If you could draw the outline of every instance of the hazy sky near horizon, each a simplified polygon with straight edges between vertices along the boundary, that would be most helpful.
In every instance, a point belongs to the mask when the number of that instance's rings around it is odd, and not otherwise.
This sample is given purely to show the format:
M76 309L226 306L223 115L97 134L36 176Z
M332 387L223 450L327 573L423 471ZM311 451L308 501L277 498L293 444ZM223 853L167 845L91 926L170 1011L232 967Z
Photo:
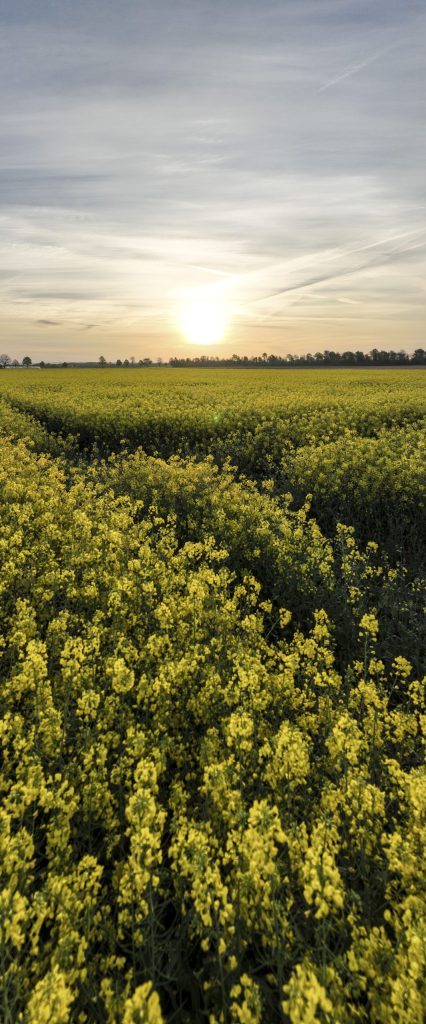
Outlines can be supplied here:
M188 345L178 325L186 303L227 308L231 315L223 342L203 351L218 354L359 349L425 347L426 289L426 4L421 0L69 0L0 0L0 330L0 349L17 358L80 359L198 354L200 347Z

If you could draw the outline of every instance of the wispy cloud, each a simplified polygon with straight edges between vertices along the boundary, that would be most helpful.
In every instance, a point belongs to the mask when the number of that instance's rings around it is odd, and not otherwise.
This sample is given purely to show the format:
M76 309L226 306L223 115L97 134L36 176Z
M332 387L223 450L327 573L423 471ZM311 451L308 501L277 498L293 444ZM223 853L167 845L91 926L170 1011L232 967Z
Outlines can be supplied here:
M57 346L60 357L97 354L101 339L105 355L119 354L128 337L136 354L169 355L180 343L176 311L189 294L207 294L225 299L235 314L228 342L230 350L243 350L266 329L293 331L292 349L307 347L306 325L336 320L336 332L344 309L386 339L391 335L407 346L423 338L426 222L424 196L426 145L420 97L426 94L426 11L422 3L398 4L335 0L263 0L205 0L124 2L119 6L98 1L3 0L0 48L1 131L0 184L0 246L1 326L15 344ZM334 341L348 347L344 328ZM278 343L285 350L288 336L283 332ZM348 79L352 88L339 88Z

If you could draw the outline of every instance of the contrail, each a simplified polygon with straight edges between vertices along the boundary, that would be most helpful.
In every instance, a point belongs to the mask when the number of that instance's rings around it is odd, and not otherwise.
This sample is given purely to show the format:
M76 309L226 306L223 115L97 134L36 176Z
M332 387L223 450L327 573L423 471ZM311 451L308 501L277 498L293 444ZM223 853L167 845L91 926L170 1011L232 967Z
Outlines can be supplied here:
M282 288L272 291L258 299L253 300L253 304L293 292L301 290L316 284L336 280L370 268L384 266L391 263L406 252L410 252L412 247L407 247L395 248L387 253L379 254L371 259L359 263L351 267L342 268L334 273L318 274L298 283L286 286ZM426 240L417 244L415 248L426 247ZM362 249L353 251L357 252L365 249L372 248L372 246L366 246Z
M373 242L353 246L349 248L338 246L326 250L311 252L290 261L275 260L263 267L234 274L226 272L215 272L223 275L225 280L208 284L197 289L205 295L207 292L213 295L218 291L229 290L258 281L261 288L261 282L272 274L281 272L289 269L289 261L293 268L297 268L297 264L303 263L302 272L306 267L306 263L318 265L318 263L331 262L391 243L404 238L414 239L423 234L424 229L419 229L415 231L410 230L383 237ZM191 264L195 267L199 264ZM211 269L200 267L200 269Z
M217 276L227 278L233 277L232 272L224 271L197 263L189 262L185 261L183 265L197 270Z
M228 276L195 289L193 293L213 301L218 297L222 300L231 295L233 305L254 310L258 304L285 295L295 297L308 288L352 275L376 266L389 264L404 253L426 244L424 240L424 228L394 233L378 239L373 242L363 243L346 248L338 247L317 252L313 252L290 261L273 261L264 267ZM270 278L288 278L289 274L294 278L285 286L271 287ZM247 291L252 292L252 297L248 298ZM405 244L394 244L405 240ZM343 266L339 265L342 260Z
M319 93L325 91L334 85L356 74L369 66L382 56L383 56L395 49L397 46L401 45L401 41L400 41L378 51L366 60L360 63L350 65L345 71L329 80L320 87L316 92Z

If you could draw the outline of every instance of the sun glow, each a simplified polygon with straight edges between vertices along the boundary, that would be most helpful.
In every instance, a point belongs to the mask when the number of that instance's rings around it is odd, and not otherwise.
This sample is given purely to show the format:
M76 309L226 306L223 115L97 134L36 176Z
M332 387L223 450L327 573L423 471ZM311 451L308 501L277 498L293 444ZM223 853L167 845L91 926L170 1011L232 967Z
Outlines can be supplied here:
M193 344L206 345L212 345L221 341L226 331L229 317L225 308L219 304L208 301L199 300L188 302L182 311L180 318L180 326L188 341Z

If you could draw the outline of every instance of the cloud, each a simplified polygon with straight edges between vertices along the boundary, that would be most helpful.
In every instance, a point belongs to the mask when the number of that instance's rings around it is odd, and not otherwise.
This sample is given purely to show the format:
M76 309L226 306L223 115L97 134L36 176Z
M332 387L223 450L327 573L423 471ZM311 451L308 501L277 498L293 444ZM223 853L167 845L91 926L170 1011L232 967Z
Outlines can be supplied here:
M0 48L1 130L4 142L0 162L0 282L4 323L21 333L36 322L58 331L60 346L66 331L71 359L79 331L93 331L86 348L97 345L97 327L114 346L126 335L155 344L154 356L177 343L176 308L186 294L207 287L226 294L243 322L258 323L268 302L278 316L324 316L344 301L357 303L363 316L385 316L384 288L392 277L392 324L424 301L425 253L414 233L425 225L423 168L426 160L426 143L420 97L426 93L426 10L415 0L406 5L350 0L227 1L124 0L120 6L92 1L44 0L5 0ZM391 255L389 238L399 235L411 238L411 253L402 246ZM351 78L351 89L337 87Z

